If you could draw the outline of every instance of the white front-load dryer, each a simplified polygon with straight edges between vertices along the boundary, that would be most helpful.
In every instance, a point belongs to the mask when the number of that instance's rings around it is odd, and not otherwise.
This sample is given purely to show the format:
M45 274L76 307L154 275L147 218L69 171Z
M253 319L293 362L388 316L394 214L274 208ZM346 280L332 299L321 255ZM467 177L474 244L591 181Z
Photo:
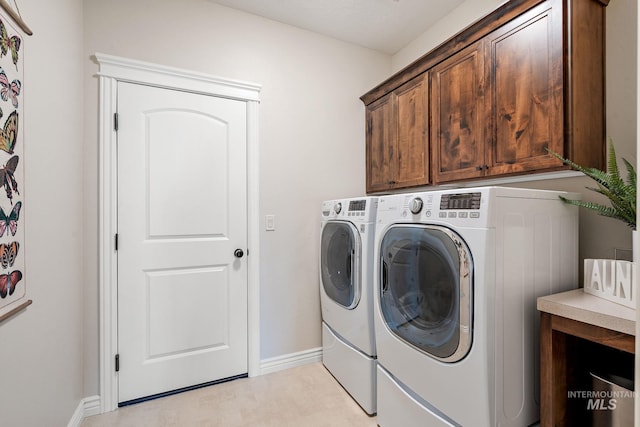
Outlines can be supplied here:
M539 384L538 357L539 316L536 310L536 297L577 287L578 277L578 223L577 208L562 202L558 197L562 192L496 187L483 187L383 196L379 198L376 231L374 311L377 356L377 420L380 427L465 426L483 427L504 426L528 426L539 420Z
M373 253L375 222L375 217L377 210L377 197L363 197L361 198L325 201L322 206L321 237L320 242L320 281L322 324L323 363L343 387L368 414L374 414L376 410L376 353L373 326Z

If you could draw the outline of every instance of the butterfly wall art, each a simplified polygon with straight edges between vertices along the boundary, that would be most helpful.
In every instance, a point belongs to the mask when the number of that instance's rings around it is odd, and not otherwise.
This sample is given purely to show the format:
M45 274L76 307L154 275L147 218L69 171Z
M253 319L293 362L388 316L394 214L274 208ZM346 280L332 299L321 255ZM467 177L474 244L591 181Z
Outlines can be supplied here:
M0 149L10 154L13 154L15 145L16 145L18 133L18 111L13 111L6 120L2 129L0 129ZM2 116L2 111L0 108L0 119Z
M18 254L18 251L20 246L19 242L15 241L7 244L4 243L0 244L0 264L4 270L5 269L12 267Z
M4 70L0 66L0 86L2 87L0 90L0 96L3 101L8 101L11 97L11 101L14 108L17 108L19 104L17 98L20 93L21 89L21 84L20 80L16 79L10 82Z
M7 235L15 236L17 231L20 212L22 206L22 202L20 201L15 204L8 216L0 206L0 238L4 235L6 230Z
M28 85L24 79L24 53L25 49L24 38L26 33L18 25L12 14L0 6L0 186L4 191L0 190L0 328L3 320L30 304L26 271L25 225L24 172L25 160L23 123L24 119L24 99Z
M9 52L11 53L11 57L14 65L18 68L19 52L21 43L21 39L18 35L13 35L9 36L7 28L2 20L0 18L0 56L5 56Z
M16 270L6 274L0 274L0 297L3 299L14 294L16 287L18 283L23 277L22 271Z
M7 162L0 170L0 186L4 186L7 197L13 205L13 194L14 192L19 195L18 186L17 182L15 178L15 172L18 164L19 158L18 156L12 156Z

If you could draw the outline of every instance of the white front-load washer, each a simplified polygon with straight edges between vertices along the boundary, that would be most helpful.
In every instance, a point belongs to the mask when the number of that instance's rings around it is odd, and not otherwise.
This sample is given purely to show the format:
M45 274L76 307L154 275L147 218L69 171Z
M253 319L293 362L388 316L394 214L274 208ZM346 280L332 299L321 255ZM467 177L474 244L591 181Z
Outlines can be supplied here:
M376 410L376 353L373 326L373 253L375 222L375 217L377 210L377 197L361 197L363 198L333 200L323 202L322 209L320 257L320 280L322 323L323 364L354 399L368 414L374 414Z
M536 310L536 297L578 287L578 213L576 207L563 203L558 196L563 192L497 187L481 187L384 196L379 197L376 230L376 253L374 266L375 334L378 359L377 376L377 420L380 427L465 426L483 427L504 426L528 426L539 420L539 316Z

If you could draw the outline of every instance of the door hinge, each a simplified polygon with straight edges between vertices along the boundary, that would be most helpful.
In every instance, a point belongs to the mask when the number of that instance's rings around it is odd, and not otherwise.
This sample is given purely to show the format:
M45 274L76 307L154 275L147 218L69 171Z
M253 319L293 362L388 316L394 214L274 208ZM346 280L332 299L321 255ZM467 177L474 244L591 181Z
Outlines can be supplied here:
M118 248L118 235L116 232L115 236L114 241L115 239L115 249L117 252Z
M120 369L119 354L116 354L115 357L115 371L118 372L119 372Z
M114 129L117 133L118 129L118 113L114 113Z

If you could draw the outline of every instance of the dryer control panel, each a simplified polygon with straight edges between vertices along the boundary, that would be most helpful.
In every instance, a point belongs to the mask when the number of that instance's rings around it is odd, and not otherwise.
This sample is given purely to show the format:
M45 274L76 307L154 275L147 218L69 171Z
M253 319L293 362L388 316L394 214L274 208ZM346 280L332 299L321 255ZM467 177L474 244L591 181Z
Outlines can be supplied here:
M480 189L474 189L468 190L462 189L460 190L444 190L383 196L379 198L379 205L377 219L380 224L394 217L402 221L416 222L443 221L461 226L483 227L488 219L486 201L487 197L486 190Z
M573 207L562 202L557 196L573 198L579 198L579 195L559 191L503 187L479 187L438 190L380 196L378 200L377 225L382 226L395 223L428 223L443 224L453 227L472 227L477 228L498 227L505 218L525 213L530 214L534 209L547 210L568 210Z
M334 219L348 220L354 222L375 222L378 197L362 197L364 198L343 199L331 200L323 202L322 209L322 221Z
M443 193L439 194L440 198L439 206L437 206L437 217L440 219L447 219L449 220L459 218L464 220L469 219L476 219L481 218L482 198L482 192L476 191L471 192Z

